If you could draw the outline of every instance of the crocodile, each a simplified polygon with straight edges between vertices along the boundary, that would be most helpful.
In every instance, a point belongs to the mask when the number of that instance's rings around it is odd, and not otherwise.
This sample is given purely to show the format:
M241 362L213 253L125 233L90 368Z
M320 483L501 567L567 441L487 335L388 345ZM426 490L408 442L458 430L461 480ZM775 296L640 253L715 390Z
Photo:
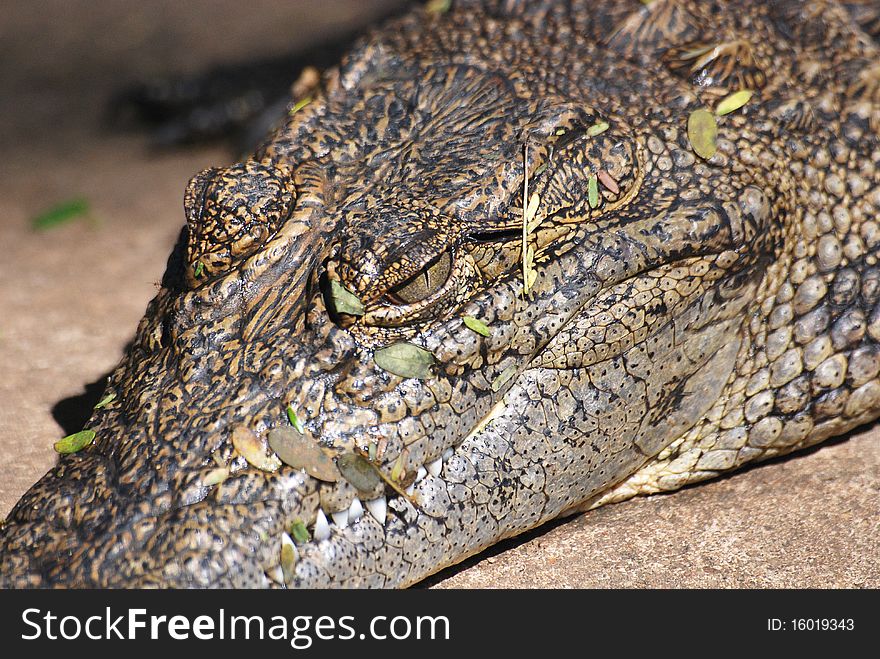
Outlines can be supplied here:
M0 532L0 584L9 587L402 587L549 520L639 495L666 492L837 437L880 416L880 153L877 136L880 119L880 10L876 2L676 0L458 0L414 9L364 36L335 68L301 77L288 113L249 157L231 166L206 170L192 178L183 197L186 220L163 281L77 446L64 443L59 461L17 504Z

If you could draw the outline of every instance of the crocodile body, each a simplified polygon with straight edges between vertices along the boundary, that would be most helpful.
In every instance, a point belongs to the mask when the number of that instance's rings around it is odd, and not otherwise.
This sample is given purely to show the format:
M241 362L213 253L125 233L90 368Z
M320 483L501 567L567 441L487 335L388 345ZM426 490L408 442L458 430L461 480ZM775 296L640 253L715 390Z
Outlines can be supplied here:
M196 175L185 192L187 224L129 351L108 382L108 399L87 424L97 439L83 450L67 455L19 501L0 533L0 583L7 586L401 587L550 519L641 494L670 490L820 442L880 417L880 173L880 53L876 44L877 2L786 1L462 1L447 11L414 11L368 36L320 80L304 81L290 114L246 162ZM689 130L700 107L717 137ZM754 92L745 104L722 101L742 88Z

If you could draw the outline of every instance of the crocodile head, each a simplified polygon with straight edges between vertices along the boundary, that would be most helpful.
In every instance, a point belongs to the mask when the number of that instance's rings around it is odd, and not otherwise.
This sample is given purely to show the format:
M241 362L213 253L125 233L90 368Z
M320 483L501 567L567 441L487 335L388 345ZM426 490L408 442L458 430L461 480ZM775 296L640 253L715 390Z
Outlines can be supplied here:
M187 224L130 350L107 384L115 399L92 416L95 444L63 459L19 504L4 532L3 577L12 584L384 586L408 584L496 542L572 510L590 507L688 433L724 395L748 349L748 315L777 290L787 271L786 244L795 224L778 221L793 208L788 170L775 166L773 122L763 114L753 127L743 114L716 120L729 127L708 160L695 155L687 118L706 103L690 81L659 65L650 67L627 55L626 23L600 45L547 9L512 17L474 9L441 16L410 15L362 43L246 162L195 176L185 195Z

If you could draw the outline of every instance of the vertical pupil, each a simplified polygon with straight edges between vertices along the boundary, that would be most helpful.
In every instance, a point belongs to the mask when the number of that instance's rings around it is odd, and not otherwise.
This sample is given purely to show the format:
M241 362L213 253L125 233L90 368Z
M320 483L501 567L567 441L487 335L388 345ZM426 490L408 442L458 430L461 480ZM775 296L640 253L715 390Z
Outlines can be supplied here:
M451 258L448 253L444 253L434 262L409 280L398 287L393 293L397 297L406 303L416 303L431 295L444 285L451 271Z

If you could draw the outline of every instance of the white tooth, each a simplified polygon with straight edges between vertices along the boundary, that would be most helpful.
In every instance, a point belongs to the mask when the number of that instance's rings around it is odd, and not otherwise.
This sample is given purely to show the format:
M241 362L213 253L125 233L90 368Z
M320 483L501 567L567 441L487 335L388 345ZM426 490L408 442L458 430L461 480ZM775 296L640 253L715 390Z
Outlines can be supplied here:
M405 490L406 494L409 496L413 496L415 488L415 483L411 483Z
M443 463L442 458L439 458L425 465L428 472L435 477L439 477L442 467Z
M371 515L382 525L385 523L387 511L387 503L385 497L381 497L376 499L366 501L366 506Z
M350 506L349 511L349 522L353 523L359 519L363 516L363 508L361 502L358 498L354 498Z
M270 569L265 572L267 576L273 581L279 584L284 584L284 580L282 568L279 564Z
M349 514L349 509L343 510L331 513L331 516L335 524L342 529L346 528L348 526Z
M330 527L327 519L322 509L319 509L317 515L315 523L313 536L316 542L329 538L330 534Z
M419 482L427 476L427 470L423 467L419 467L416 478L415 483Z
M444 452L442 456L442 460L444 463L448 461L453 455L454 454L454 450L451 446L444 451Z
M292 539L287 532L282 532L281 537L281 543L282 549L286 545L292 545L295 549L295 545Z

